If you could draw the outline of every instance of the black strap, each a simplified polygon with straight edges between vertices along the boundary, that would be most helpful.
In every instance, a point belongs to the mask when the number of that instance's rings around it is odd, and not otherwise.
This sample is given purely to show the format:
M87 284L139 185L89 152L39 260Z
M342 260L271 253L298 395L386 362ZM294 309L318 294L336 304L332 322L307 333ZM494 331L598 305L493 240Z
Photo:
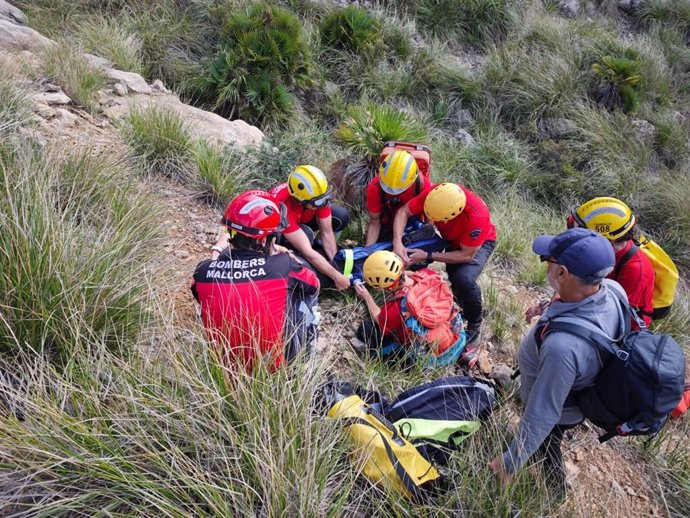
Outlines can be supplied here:
M638 248L634 243L627 252L622 256L620 260L616 265L613 274L612 279L617 280L621 270L624 265L639 251L639 246Z
M420 495L420 488L412 479L393 451L386 436L371 423L362 418L356 417L341 418L344 426L361 425L369 427L378 433L381 438L388 458L406 489L416 498ZM399 436L393 425L391 423L393 434L392 440L396 440ZM378 418L378 415L370 411L368 412ZM388 429L387 419L383 423Z

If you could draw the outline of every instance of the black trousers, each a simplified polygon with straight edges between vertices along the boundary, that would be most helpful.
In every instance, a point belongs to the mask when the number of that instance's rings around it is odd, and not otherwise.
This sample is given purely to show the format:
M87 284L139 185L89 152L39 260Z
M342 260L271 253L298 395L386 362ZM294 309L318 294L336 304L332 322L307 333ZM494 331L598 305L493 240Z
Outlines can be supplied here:
M349 223L350 219L349 211L343 207L335 205L331 205L332 223L333 230L336 234L344 230ZM314 217L309 223L300 225L300 226L307 236L312 244L314 244L315 238L315 232L319 230L318 221L317 217Z
M469 325L475 325L481 323L482 319L482 293L477 281L495 247L495 241L486 241L479 249L471 262L458 264L447 264L446 268L451 285L452 290L457 301L462 308L463 312L463 316L467 321Z
M356 338L368 345L368 352L371 357L385 357L391 359L405 359L405 351L403 346L399 344L395 336L391 334L383 334L381 329L377 323L371 320L364 320L358 328L355 334Z
M547 482L560 491L565 490L566 484L566 475L564 462L561 445L565 431L574 428L580 424L575 424L571 425L557 425L552 429L538 449L536 455L542 456L544 460L544 469Z

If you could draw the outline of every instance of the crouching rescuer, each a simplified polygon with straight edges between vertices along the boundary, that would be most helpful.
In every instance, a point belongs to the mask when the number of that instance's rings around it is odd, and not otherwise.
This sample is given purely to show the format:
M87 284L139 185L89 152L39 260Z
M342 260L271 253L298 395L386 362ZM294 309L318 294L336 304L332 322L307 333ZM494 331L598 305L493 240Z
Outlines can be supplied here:
M316 337L316 322L315 314L319 285L316 275L296 259L292 254L278 251L273 244L277 233L286 227L285 207L254 192L247 192L232 200L225 211L222 223L228 228L230 247L221 252L217 259L201 261L194 272L191 290L196 300L200 303L202 320L209 336L222 356L224 365L242 364L250 370L258 359L266 360L272 369L295 358L302 349L309 347Z

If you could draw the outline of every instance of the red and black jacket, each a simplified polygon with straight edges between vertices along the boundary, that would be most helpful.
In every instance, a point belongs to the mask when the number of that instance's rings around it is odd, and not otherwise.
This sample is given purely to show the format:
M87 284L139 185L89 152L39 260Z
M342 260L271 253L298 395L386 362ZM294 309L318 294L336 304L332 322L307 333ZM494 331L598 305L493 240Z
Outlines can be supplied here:
M286 360L285 339L291 328L298 309L305 299L315 299L319 289L319 282L315 274L287 254L268 255L261 252L227 249L215 260L206 260L199 263L194 273L191 290L196 300L200 303L202 320L210 338L225 348L224 352L230 359L245 364L250 370L257 356L273 356L276 368Z

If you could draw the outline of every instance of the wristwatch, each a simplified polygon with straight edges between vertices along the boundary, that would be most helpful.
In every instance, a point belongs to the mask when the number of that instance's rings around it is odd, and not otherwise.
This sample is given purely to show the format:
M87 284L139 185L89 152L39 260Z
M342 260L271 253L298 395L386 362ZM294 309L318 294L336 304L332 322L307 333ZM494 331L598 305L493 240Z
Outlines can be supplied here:
M428 251L427 254L427 261L428 263L432 263L433 261L433 253L430 251Z

